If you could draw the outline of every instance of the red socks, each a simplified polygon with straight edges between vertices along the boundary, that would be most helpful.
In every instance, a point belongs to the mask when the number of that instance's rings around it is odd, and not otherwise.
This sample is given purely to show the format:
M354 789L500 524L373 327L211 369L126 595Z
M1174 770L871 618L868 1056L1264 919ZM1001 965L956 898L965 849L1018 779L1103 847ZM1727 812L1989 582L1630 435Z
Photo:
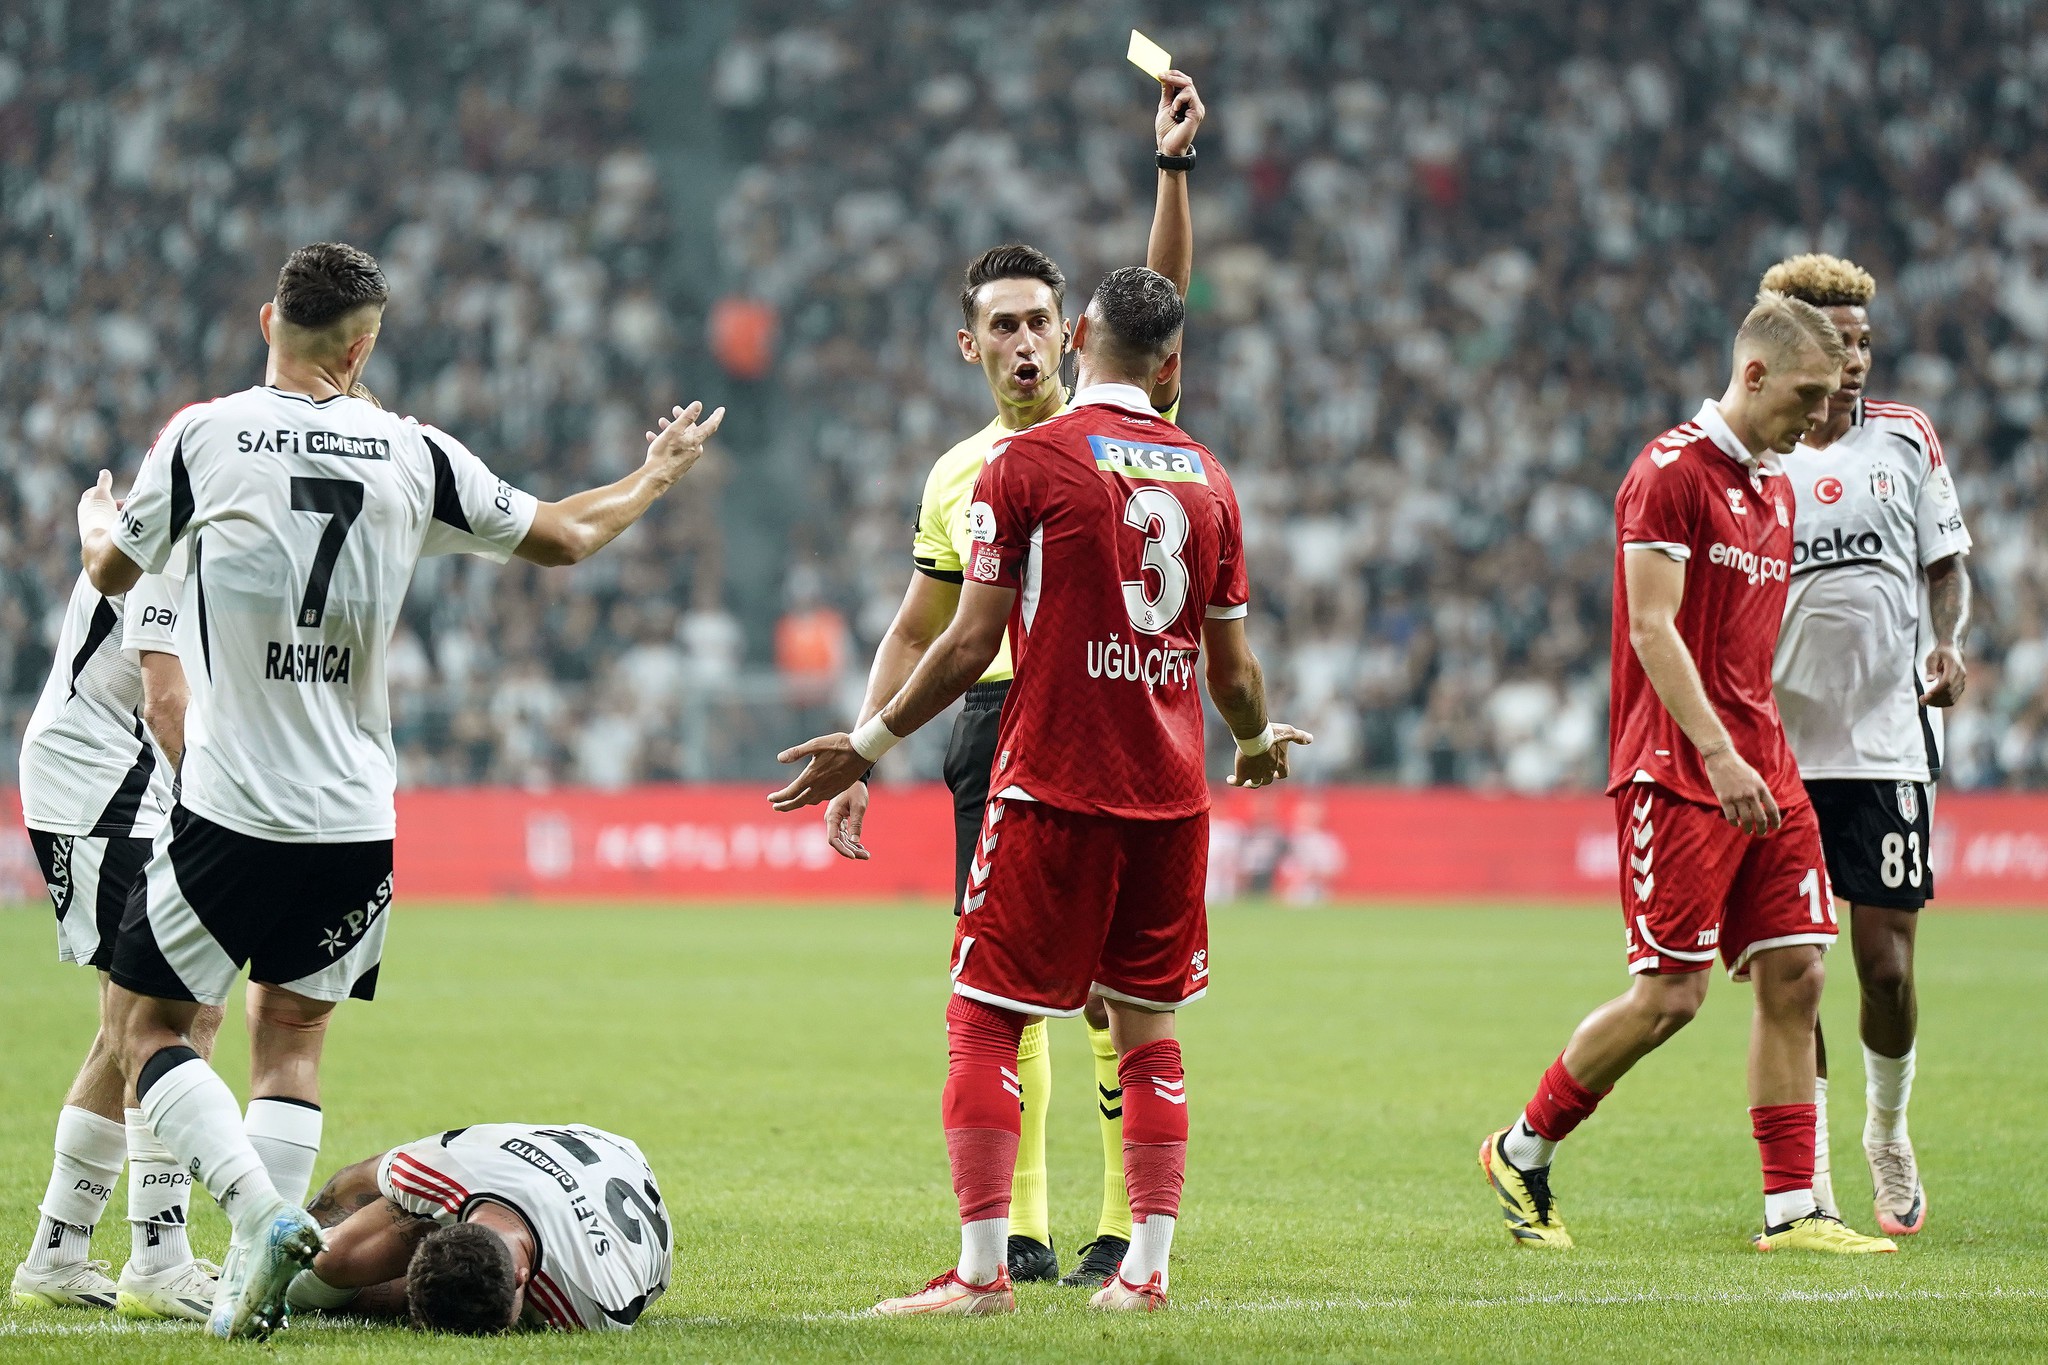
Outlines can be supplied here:
M1565 1068L1562 1055L1545 1072L1525 1113L1525 1121L1538 1136L1552 1142L1561 1141L1594 1112L1599 1102L1612 1090L1593 1093L1574 1080Z
M1816 1148L1816 1105L1809 1103L1751 1107L1753 1132L1760 1149L1766 1195L1809 1189L1814 1183Z
M1021 1087L1016 1071L1018 1045L1025 1021L1021 1015L954 994L947 1008L949 1066L942 1108L953 1181L963 1223L1007 1216L1021 1125Z
M1184 1178L1188 1122L1182 1057L1177 1040L1167 1038L1135 1048L1119 1059L1118 1074L1123 1091L1123 1136L1125 1172L1130 1205L1134 1219L1141 1222L1153 1213L1177 1218Z

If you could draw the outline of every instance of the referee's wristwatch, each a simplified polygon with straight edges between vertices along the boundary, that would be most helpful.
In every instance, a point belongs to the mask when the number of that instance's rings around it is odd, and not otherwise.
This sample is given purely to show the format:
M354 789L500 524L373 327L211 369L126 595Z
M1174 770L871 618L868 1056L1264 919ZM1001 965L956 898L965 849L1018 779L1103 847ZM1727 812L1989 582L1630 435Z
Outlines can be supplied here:
M1191 170L1197 158L1196 149L1191 146L1184 155L1173 155L1155 150L1155 159L1157 167L1162 170L1184 172Z

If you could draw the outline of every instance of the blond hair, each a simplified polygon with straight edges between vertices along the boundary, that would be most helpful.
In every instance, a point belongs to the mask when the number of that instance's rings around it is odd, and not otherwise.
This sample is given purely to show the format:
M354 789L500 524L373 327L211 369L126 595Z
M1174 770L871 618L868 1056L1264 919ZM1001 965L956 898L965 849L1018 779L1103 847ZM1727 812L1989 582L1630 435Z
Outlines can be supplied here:
M1809 349L1818 350L1829 365L1839 370L1849 356L1848 348L1836 327L1819 308L1803 299L1771 289L1763 289L1738 330L1734 346L1738 354L1747 346L1761 351L1771 360L1794 364Z
M1773 266L1763 275L1761 289L1781 293L1819 308L1842 306L1866 307L1877 293L1875 280L1868 272L1851 261L1824 253L1807 253L1784 259Z

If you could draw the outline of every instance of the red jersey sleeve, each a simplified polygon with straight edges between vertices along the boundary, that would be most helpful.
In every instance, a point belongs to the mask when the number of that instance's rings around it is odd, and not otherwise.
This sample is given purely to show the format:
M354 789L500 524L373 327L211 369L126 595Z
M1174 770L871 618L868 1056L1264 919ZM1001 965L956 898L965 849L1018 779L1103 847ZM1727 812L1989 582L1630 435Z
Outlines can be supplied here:
M1622 549L1657 549L1682 562L1690 558L1699 518L1697 482L1690 474L1690 458L1680 453L1676 459L1663 459L1669 452L1654 444L1637 459L1619 490L1617 501L1617 533Z
M1245 560L1241 514L1232 483L1212 457L1210 463L1214 476L1212 485L1221 515L1218 555L1218 571L1207 605L1207 616L1212 619L1239 619L1247 615L1249 596L1248 572Z
M1014 589L1020 587L1033 533L1039 524L1040 481L1027 460L1011 457L1007 447L982 469L971 496L970 517L972 552L964 569L968 581Z

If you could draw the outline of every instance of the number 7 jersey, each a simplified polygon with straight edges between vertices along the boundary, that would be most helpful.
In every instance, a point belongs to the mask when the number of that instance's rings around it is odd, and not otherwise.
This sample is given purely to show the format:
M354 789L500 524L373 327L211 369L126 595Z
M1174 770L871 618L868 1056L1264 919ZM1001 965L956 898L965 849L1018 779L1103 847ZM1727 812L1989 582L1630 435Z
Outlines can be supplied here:
M1209 792L1203 765L1203 704L1195 675L1205 619L1244 617L1249 599L1239 510L1229 478L1214 456L1153 410L1145 392L1131 385L1098 385L1075 393L1072 409L995 446L975 488L967 581L1018 589L1010 625L1017 677L1005 702L990 790L1005 798L1034 800L1079 813L1137 819L1179 819L1208 810Z
M536 499L501 482L463 445L433 428L346 395L321 401L266 385L183 409L160 434L121 513L115 543L147 572L160 571L178 541L189 542L189 569L175 636L191 689L180 800L195 813L245 835L282 842L354 842L393 838L395 767L386 679L386 653L415 565L422 556L470 551L502 563L527 535Z

